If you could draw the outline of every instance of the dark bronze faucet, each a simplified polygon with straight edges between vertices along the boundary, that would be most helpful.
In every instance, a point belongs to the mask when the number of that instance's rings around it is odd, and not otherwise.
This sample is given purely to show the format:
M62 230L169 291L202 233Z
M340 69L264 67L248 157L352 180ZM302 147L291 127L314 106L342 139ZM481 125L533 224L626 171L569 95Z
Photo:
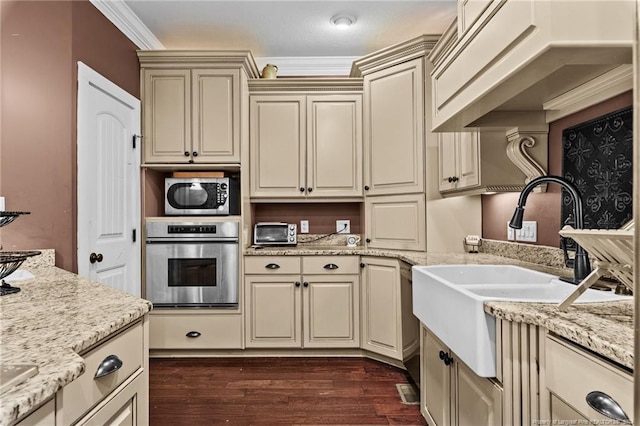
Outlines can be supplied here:
M583 229L583 209L582 200L576 187L569 181L561 177L549 175L536 178L530 181L523 189L520 195L518 203L512 218L509 223L509 227L516 229L521 229L526 201L529 194L536 186L545 183L556 183L562 186L570 195L572 199L574 208L573 212L575 229ZM576 253L574 259L564 260L567 267L573 266L574 270L574 279L562 278L562 280L575 284L579 284L591 271L588 255L586 251L581 246L576 243Z

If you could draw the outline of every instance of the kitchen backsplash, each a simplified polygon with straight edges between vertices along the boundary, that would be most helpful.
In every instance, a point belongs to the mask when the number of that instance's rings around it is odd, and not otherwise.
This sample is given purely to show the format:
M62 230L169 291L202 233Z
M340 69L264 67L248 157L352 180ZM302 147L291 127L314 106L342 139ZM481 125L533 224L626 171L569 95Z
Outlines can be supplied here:
M279 222L294 223L298 225L298 233L300 230L300 220L309 220L309 230L310 234L328 234L336 231L336 220L350 220L350 232L354 234L359 234L363 233L362 207L363 203L310 203L306 204L298 203L257 203L253 205L253 217L254 223L263 222Z

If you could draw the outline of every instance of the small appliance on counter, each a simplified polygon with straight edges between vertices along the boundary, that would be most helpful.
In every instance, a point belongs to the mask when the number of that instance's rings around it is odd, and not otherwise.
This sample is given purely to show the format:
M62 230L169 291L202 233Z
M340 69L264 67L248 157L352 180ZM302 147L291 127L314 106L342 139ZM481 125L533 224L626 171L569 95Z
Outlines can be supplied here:
M254 225L254 245L259 246L293 246L297 245L297 225L280 222L261 222Z
M185 216L190 215L202 215L206 216L223 215L236 215L240 213L239 190L239 184L237 180L229 177L205 177L201 178L191 177L172 178L165 178L165 214Z

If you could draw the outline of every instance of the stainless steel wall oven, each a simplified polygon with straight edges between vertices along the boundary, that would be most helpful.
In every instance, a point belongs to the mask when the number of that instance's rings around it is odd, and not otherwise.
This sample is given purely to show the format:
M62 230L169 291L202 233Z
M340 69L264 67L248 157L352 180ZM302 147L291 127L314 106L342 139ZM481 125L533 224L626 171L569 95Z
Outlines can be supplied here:
M146 222L146 298L159 307L237 307L239 288L239 226L238 222L175 221L177 222Z

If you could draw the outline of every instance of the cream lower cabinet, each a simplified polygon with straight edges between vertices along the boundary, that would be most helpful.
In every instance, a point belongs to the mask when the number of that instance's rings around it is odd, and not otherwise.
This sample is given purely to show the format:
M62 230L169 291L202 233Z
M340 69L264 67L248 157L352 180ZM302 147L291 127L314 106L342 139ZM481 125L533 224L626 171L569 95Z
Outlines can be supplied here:
M368 248L380 248L422 251L426 250L425 211L425 194L408 194L407 195L366 197L365 202L365 241Z
M421 332L421 412L430 425L437 426L460 425L482 425L493 426L502 424L502 388L495 380L479 377L463 363L456 359L456 355L451 351L432 333L422 324Z
M150 314L150 336L149 341L150 349L156 352L168 350L234 349L242 349L244 345L243 338L243 326L242 315L239 313L223 314L220 309L155 309Z
M250 101L251 115L250 124L251 198L289 198L302 199L309 198L362 197L362 110L360 94L295 95L265 95L251 95Z
M408 359L419 351L419 344L418 321L412 313L410 270L408 266L397 260L372 257L362 257L361 261L363 266L362 275L362 348L371 352L383 355L390 358L403 361Z
M633 386L633 377L632 373L604 359L593 355L577 345L548 333L545 340L545 366L544 373L546 380L546 391L542 394L549 406L549 418L552 422L569 421L578 422L582 421L597 424L625 424L599 413L587 404L587 397L591 392L598 391L607 395L611 400L617 403L632 422L634 413Z
M358 256L310 256L306 257L292 256L246 256L245 261L245 276L246 348L356 348L360 346L359 269Z

